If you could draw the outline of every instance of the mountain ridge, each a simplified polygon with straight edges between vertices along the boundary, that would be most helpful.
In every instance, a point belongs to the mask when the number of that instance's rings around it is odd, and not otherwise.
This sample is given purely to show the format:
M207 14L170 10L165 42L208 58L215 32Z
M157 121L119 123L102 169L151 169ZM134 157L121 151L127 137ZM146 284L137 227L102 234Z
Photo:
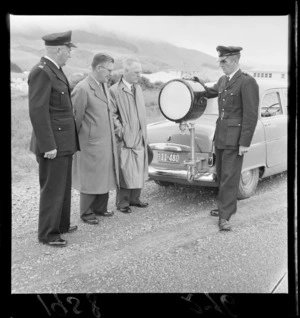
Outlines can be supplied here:
M144 72L153 73L160 71L197 71L201 72L213 80L217 79L220 74L219 68L216 62L216 57L210 55L194 49L183 48L161 40L158 41L133 37L126 35L118 35L114 33L102 30L97 33L83 30L72 30L72 42L78 47L72 51L72 57L65 68L69 73L76 72L90 72L90 65L93 55L99 52L106 52L114 57L115 61L115 68L118 72L122 66L122 60L126 57L136 57L141 61ZM46 32L42 29L31 29L31 32L15 31L11 31L11 61L24 70L30 70L38 61L37 56L42 56L44 51L43 41L40 39Z

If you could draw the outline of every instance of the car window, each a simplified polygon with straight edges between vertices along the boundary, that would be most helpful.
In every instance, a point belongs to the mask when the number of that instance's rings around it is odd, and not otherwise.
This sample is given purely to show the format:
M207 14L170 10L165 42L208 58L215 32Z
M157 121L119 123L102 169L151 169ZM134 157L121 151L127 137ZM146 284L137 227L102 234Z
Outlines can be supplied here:
M218 115L218 99L216 98L209 98L211 99L207 99L207 105L205 110L203 114L208 115Z
M287 88L283 88L285 89L282 89L283 93L283 100L284 98L282 105L283 103L283 107L286 108L286 113L288 113L288 109L287 111L288 105L288 93Z
M279 92L277 91L273 91L265 94L262 101L261 106L261 117L266 117L277 116L283 114L281 101Z

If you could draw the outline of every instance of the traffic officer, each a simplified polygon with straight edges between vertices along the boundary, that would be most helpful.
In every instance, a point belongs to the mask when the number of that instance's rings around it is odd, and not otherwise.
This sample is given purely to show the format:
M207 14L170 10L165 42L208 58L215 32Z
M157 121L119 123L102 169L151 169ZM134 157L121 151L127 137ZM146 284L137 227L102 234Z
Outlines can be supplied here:
M42 37L45 43L46 55L42 57L39 63L32 68L28 78L29 92L28 90L30 120L33 128L30 149L36 156L39 167L40 196L38 230L38 238L40 242L52 246L66 246L68 242L61 237L61 233L74 232L78 226L70 226L71 186L72 156L79 148L79 143L73 113L73 108L70 96L70 87L62 68L70 57L71 48L76 47L71 41L71 31L51 34Z
M225 46L219 46L216 48L219 57L217 61L225 75L222 76L214 86L210 88L206 86L197 78L196 79L206 88L205 96L208 98L218 97L218 102L219 116L216 123L216 128L214 138L214 144L215 148L217 177L219 188L217 204L217 209L210 211L211 215L219 217L219 227L221 231L228 231L232 229L229 219L237 211L237 197L243 161L243 155L248 152L258 119L259 95L258 85L253 77L241 71L239 66L240 52L243 47Z

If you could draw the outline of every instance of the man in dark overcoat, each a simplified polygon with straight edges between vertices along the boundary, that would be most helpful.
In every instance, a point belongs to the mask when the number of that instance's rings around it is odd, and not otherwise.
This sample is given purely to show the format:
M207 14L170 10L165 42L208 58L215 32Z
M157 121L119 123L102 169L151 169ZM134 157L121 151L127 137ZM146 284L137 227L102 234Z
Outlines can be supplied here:
M71 31L47 35L42 38L45 42L46 54L30 72L28 79L29 114L33 129L30 146L30 150L35 153L39 167L40 197L38 229L38 240L46 245L63 247L67 245L67 241L61 237L61 233L69 233L76 230L78 226L70 226L71 186L72 156L79 149L79 145L70 93L69 83L61 67L65 65L70 56L71 47L76 47L71 41Z
M216 156L216 160L217 178L219 187L218 198L218 208L211 211L211 215L219 217L219 227L221 231L229 231L232 227L229 221L230 217L237 211L237 197L243 161L243 155L248 152L258 119L259 95L258 85L253 77L241 71L239 65L241 47L226 46L218 46L216 49L219 55L218 62L225 75L224 74L212 88L207 87L201 82L204 86L206 90L205 96L208 98L218 97L219 116L216 123L216 128L214 138L214 144Z

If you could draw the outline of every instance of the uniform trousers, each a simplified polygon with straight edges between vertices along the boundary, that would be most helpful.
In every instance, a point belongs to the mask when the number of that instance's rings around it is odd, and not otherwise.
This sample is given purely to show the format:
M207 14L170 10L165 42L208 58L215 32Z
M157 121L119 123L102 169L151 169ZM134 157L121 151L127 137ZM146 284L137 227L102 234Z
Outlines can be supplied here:
M229 220L232 214L236 213L237 207L237 196L238 192L241 173L243 161L243 156L238 156L238 149L221 149L215 148L216 156L216 164L217 178L219 187L218 196L218 204L219 218Z
M133 203L133 204L137 204L140 203L141 188L129 189L124 188L120 187L120 189L117 189L116 194L116 202L117 208L123 208L128 206Z
M70 226L71 193L72 173L71 175L72 167L72 155L65 156L58 156L53 159L49 159L39 156L36 157L39 165L40 200L39 209L38 234L38 239L42 242L48 242L60 238L60 233L68 231Z
M106 212L107 210L108 201L109 197L109 192L102 194L90 194L80 193L80 216L83 220L87 220L96 218L96 214L94 213L101 212Z

